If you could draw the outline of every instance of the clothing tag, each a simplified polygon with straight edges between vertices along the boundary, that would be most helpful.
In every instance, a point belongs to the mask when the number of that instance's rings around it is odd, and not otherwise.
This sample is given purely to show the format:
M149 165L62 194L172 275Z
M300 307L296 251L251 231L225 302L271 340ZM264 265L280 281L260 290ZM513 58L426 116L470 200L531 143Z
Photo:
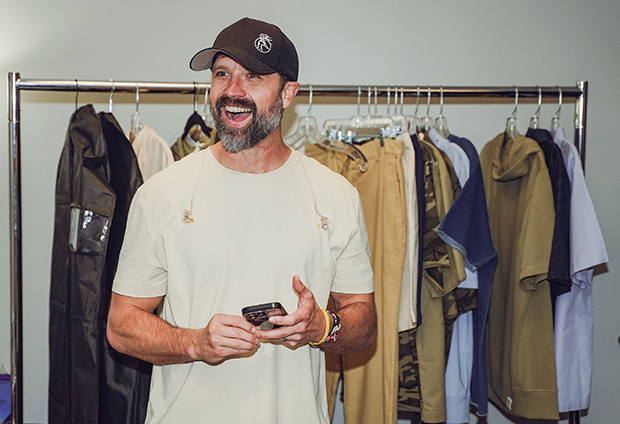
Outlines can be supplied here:
M78 206L72 206L70 214L71 220L70 224L69 243L69 247L73 252L99 254L104 253L107 247L108 234L111 221L109 217L100 214L88 209L82 208Z
M509 410L512 410L512 403L513 401L511 397L507 397L506 401L506 405Z
M70 231L69 238L69 245L72 251L75 251L77 248L77 242L79 230L80 212L78 208L73 207L71 210Z

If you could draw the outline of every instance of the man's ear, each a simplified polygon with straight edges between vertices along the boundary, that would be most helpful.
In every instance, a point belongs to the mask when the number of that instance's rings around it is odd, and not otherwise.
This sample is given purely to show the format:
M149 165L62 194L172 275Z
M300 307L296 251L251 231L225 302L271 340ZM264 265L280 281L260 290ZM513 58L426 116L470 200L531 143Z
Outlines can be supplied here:
M298 92L300 88L300 83L296 82L287 82L281 94L283 102L283 108L287 108L291 103L294 98Z

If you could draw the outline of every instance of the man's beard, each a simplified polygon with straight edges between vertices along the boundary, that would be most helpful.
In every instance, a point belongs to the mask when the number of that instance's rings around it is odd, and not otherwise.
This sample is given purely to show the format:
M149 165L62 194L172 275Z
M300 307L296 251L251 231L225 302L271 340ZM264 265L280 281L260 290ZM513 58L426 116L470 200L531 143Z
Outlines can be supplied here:
M258 113L256 105L252 100L246 99L237 99L224 95L215 101L215 106L210 102L211 113L214 118L215 126L219 137L225 150L229 152L234 153L253 147L272 133L280 124L283 114L283 102L280 94L266 112ZM244 127L240 128L231 127L226 122L222 111L225 106L234 106L252 109L252 121Z

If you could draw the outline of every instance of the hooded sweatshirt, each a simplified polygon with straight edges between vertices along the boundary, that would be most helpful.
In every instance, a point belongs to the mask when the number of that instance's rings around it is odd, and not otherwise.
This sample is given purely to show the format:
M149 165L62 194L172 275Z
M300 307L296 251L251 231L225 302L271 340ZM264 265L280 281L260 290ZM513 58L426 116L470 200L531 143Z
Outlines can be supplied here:
M488 322L489 399L509 414L532 419L559 419L558 408L556 374L553 339L553 323L549 283L547 279L555 217L551 183L543 152L534 140L521 136L511 139L501 133L485 146L480 156L487 201L492 240L499 254L497 269L494 277Z

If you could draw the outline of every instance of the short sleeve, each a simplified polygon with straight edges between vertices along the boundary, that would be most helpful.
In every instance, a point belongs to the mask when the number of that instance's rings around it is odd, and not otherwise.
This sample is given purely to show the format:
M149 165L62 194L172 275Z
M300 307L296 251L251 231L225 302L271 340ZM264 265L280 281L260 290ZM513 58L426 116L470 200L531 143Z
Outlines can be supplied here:
M134 297L156 297L165 295L167 291L167 273L164 255L162 249L158 249L155 242L156 238L152 231L148 214L149 209L145 205L142 188L140 188L134 197L129 211L127 225L116 274L113 285L113 292L123 295Z
M541 168L536 177L534 186L523 218L524 226L521 231L520 247L522 251L522 265L519 275L520 285L523 290L537 290L539 283L546 280L550 257L555 217L551 184L549 175L545 168Z
M341 253L336 260L336 272L332 288L332 292L355 294L362 294L374 292L374 277L370 262L370 248L368 242L367 230L359 193L356 192L356 215L355 220L348 242Z

